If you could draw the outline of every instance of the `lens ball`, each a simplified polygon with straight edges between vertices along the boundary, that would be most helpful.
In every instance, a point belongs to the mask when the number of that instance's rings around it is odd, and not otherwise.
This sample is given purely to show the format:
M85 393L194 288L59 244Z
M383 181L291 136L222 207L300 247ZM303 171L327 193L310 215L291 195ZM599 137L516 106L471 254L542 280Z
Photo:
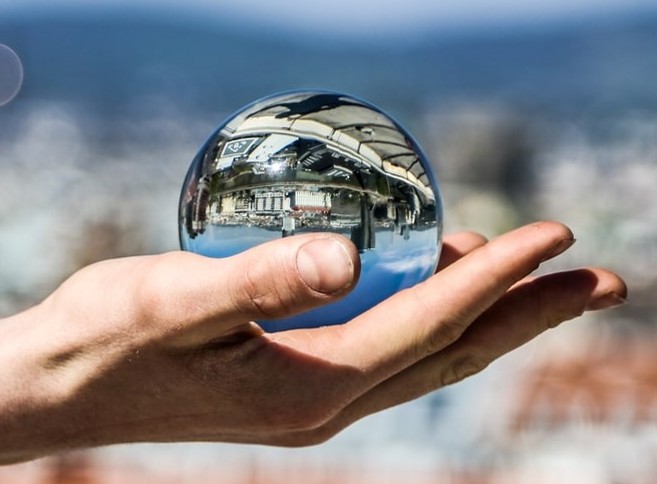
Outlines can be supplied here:
M260 100L240 110L218 127L194 158L183 185L179 208L179 236L182 249L211 257L228 257L270 240L310 232L329 232L343 234L355 244L361 256L361 275L355 289L338 301L289 318L259 322L267 332L344 323L400 290L415 285L435 272L440 251L442 227L442 209L439 192L428 162L418 145L403 127L380 109L364 101L345 94L316 91L279 93Z

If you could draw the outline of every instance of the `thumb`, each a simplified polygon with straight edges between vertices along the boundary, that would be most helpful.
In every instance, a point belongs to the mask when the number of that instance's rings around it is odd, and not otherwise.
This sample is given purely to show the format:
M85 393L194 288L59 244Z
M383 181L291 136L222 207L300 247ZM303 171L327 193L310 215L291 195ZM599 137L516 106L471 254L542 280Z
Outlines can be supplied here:
M161 274L156 279L160 288L164 284L170 289L157 291L170 296L159 307L160 314L168 313L163 319L175 322L177 328L172 343L185 346L209 341L227 334L253 320L271 319L290 316L338 299L354 287L360 274L360 260L355 246L345 237L335 234L313 233L300 235L268 242L231 257L220 259L214 259L190 253L177 253L169 268L177 261L175 270L166 271L170 276L167 284Z
M230 279L227 283L229 298L226 317L233 317L238 320L250 319L271 319L290 316L336 299L350 290L356 284L360 270L360 260L356 249L348 239L335 234L307 234L275 241L259 246L224 261L224 272Z

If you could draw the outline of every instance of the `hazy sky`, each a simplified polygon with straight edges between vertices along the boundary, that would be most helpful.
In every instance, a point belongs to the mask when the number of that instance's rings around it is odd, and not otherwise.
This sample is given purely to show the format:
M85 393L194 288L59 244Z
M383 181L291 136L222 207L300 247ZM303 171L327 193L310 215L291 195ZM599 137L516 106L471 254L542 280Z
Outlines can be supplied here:
M187 0L183 3L178 0L97 0L93 2L86 0L60 0L55 8L50 0L1 0L0 8L14 6L36 6L55 9L65 5L81 5L98 7L103 5L122 6L166 6L177 9L183 7L190 12L202 11L205 15L219 15L267 23L279 28L284 28L288 25L317 32L321 34L336 33L358 36L396 34L434 28L457 28L485 26L489 25L534 23L650 8L657 10L657 0L435 0L341 0L323 1L301 0L231 0Z

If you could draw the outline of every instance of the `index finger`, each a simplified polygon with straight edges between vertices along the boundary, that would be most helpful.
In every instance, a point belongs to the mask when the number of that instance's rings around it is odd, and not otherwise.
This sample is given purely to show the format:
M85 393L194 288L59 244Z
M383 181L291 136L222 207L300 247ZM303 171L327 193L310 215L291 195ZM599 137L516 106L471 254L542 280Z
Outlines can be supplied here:
M574 243L572 232L564 225L554 222L540 222L523 227L496 238L465 256L424 282L395 295L345 325L326 329L340 334L340 345L333 349L333 360L359 369L376 383L385 379L456 341L472 322L503 295L514 284L532 272L545 260L560 254Z

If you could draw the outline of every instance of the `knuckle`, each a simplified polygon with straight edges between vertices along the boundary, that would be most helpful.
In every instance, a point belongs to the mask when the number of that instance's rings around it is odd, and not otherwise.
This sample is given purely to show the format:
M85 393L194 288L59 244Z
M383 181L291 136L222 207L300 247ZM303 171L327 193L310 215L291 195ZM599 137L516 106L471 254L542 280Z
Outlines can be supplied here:
M417 359L422 359L443 349L459 339L467 327L471 320L468 315L455 313L446 313L443 311L437 311L436 307L429 305L427 301L432 299L431 295L425 294L424 283L421 284L411 289L407 290L409 295L413 297L412 305L414 309L414 320L423 321L427 323L420 331L424 332L414 339L418 342L415 351L415 355Z
M288 315L294 313L295 309L307 294L285 265L273 259L259 264L250 264L242 269L240 279L233 286L232 301L237 311L256 317L271 319Z
M488 365L488 360L481 355L474 353L467 353L457 357L447 364L439 374L438 387L444 387L461 381L485 369Z
M426 351L429 355L437 352L443 349L458 340L463 333L465 327L458 320L452 319L447 319L437 328L428 335L426 341Z
M568 307L562 307L557 304L549 311L544 311L540 319L536 333L539 334L550 329L552 329L560 325L561 323L582 315L584 312L584 306L575 309Z
M524 294L525 298L525 304L532 308L535 315L532 327L534 336L553 328L565 321L581 315L585 309L585 305L581 303L574 305L572 298L555 298L550 291L546 291L539 283L539 281L533 281L528 283Z
M537 309L533 324L529 325L533 330L533 334L538 334L548 329L557 325L560 319L558 314L562 312L553 302L550 307L550 311L545 311L544 309L547 302L543 292L537 288L535 283L530 283L527 301L533 307Z
M272 275L277 273L269 262L264 269L260 266L250 265L242 272L241 280L233 286L234 290L232 297L233 303L238 312L254 316L268 318L275 318L287 314L291 309L291 300L285 296L288 292L286 278L275 279Z

